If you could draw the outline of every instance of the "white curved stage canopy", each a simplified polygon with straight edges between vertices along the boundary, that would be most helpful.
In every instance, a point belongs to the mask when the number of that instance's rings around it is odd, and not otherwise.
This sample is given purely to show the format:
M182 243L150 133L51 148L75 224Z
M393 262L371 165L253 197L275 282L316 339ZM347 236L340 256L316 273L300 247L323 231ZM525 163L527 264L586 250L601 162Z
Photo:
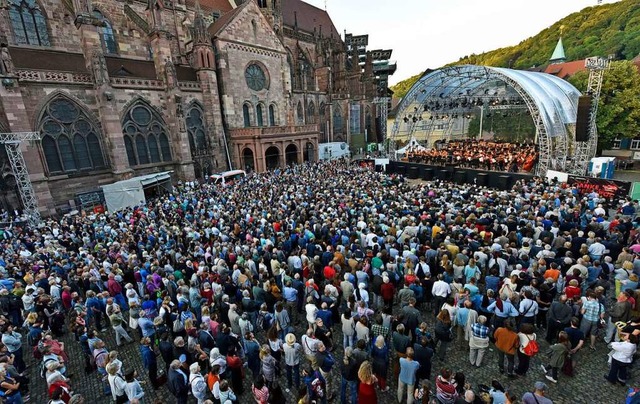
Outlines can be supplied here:
M402 121L407 122L407 117L426 110L434 103L452 106L458 110L485 105L494 100L500 100L504 103L520 103L522 108L528 109L536 129L535 135L540 155L537 171L540 175L550 169L560 169L566 165L568 146L572 141L575 131L578 99L581 93L570 83L555 76L544 73L474 65L463 65L443 68L426 74L417 81L402 100L398 108L392 132L392 140L397 135Z

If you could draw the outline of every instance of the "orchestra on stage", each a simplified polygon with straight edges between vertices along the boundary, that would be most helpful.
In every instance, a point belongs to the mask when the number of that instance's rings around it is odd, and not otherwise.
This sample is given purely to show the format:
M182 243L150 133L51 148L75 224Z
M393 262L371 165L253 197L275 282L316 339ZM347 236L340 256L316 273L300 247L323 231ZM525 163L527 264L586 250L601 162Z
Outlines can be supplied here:
M425 151L416 149L407 151L407 161L432 165L443 165L481 169L491 171L520 172L532 172L538 159L538 151L536 146L533 142L517 143L512 143L481 140L461 140L441 143L436 147Z

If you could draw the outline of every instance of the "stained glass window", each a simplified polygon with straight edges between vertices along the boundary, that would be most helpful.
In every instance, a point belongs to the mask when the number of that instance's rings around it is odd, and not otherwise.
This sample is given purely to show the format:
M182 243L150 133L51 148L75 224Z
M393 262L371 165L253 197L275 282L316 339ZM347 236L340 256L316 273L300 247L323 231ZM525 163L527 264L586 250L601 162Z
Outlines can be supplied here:
M128 161L131 166L172 161L172 156L170 144L166 133L168 133L164 122L160 115L154 110L143 102L138 102L127 110L123 123L125 148L127 153Z
M187 127L187 131L189 135L190 149L191 147L192 152L196 150L203 150L207 148L207 144L204 120L204 114L200 105L196 103L193 103L187 112L186 121Z
M263 69L256 63L252 63L246 68L245 73L245 77L247 84L249 88L255 91L259 91L265 89L267 86L267 80L266 75Z
M256 107L257 126L261 127L264 126L263 109L262 104L258 104Z
M10 7L9 14L11 25L16 43L40 46L50 46L45 15L38 4L35 0L9 0Z
M249 105L245 103L244 105L243 103L243 115L244 127L249 127L251 126L250 111Z
M269 108L269 125L271 126L275 126L276 122L275 116L276 116L275 112L275 108L274 105L270 105Z
M55 98L45 106L40 119L39 128L42 135L42 146L48 172L53 174L103 168L107 167L103 154L100 140L100 132L95 126L90 116L71 100L63 96Z
M333 133L336 134L342 134L343 132L344 125L343 124L343 119L342 115L341 108L340 106L336 104L333 109Z
M105 18L103 14L97 10L93 10L93 16L102 22L105 25L99 28L101 36L101 39L105 52L109 54L117 54L118 50L112 25L109 20Z

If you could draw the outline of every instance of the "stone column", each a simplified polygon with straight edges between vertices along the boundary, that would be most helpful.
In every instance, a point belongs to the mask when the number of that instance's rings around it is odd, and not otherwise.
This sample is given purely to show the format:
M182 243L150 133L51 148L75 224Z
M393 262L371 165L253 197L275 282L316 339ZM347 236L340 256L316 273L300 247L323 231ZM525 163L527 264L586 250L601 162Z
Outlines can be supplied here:
M198 81L200 85L204 107L205 120L207 124L207 130L210 143L212 146L214 156L219 164L218 170L224 170L228 165L229 160L234 160L233 156L227 157L227 149L225 146L226 138L222 118L222 113L218 88L216 70L202 69L197 72ZM229 144L229 153L233 150Z
M164 117L169 130L172 147L173 160L178 178L189 182L195 178L195 174L189 145L188 136L184 119L183 99L178 84L177 76L171 53L170 34L162 30L154 30L149 35L157 78L165 83L165 106L167 112Z
M104 148L113 173L118 180L129 178L134 174L129 164L125 147L119 110L115 98L104 56L99 32L90 14L85 13L76 15L75 23L80 32L81 42L81 47L84 57L87 70L92 73L99 119L102 127Z

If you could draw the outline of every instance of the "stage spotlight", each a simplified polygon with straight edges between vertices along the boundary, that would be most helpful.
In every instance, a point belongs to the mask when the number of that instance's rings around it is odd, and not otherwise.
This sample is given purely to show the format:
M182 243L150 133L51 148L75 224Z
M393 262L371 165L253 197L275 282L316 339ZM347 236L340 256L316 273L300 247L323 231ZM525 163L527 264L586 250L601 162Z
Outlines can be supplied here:
M406 124L409 120L409 118L405 116L403 119L403 120Z

